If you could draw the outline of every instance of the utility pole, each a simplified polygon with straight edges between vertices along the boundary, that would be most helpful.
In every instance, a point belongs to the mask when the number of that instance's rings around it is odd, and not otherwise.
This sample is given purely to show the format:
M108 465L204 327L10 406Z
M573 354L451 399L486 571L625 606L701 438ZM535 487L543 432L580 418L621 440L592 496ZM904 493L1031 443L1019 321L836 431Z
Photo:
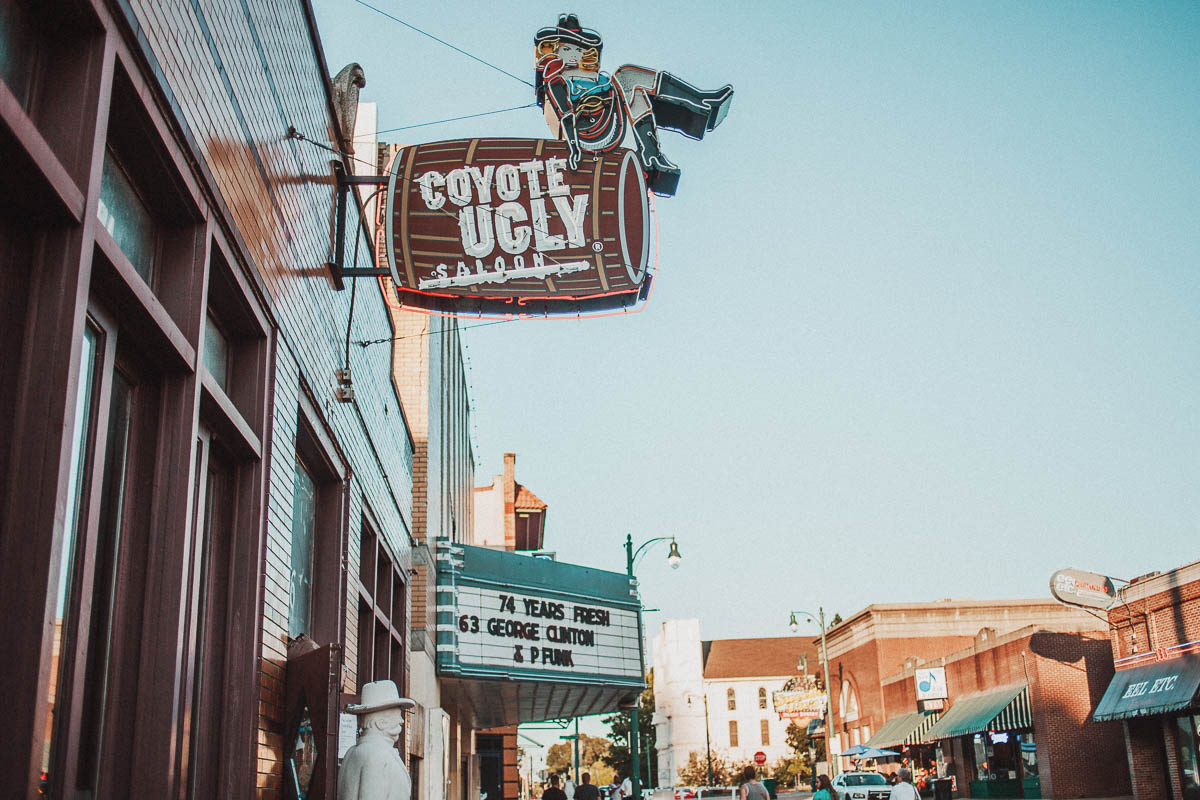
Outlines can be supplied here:
M578 786L580 782L580 750L579 727L579 718L575 716L574 751L574 783Z

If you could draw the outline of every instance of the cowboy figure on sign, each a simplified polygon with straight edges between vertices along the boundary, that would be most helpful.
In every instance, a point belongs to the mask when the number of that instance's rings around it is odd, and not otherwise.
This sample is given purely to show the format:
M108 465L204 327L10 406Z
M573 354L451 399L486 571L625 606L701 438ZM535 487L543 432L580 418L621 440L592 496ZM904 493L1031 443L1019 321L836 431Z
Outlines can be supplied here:
M581 28L576 14L561 14L557 25L540 29L535 36L536 96L556 137L566 141L570 150L569 167L576 170L582 151L607 152L620 146L627 130L632 129L637 154L652 191L662 196L674 196L680 176L680 169L662 154L656 129L672 129L698 141L720 124L728 112L734 90L728 85L714 91L703 91L666 72L628 65L621 66L610 75L599 71L602 38L595 31Z

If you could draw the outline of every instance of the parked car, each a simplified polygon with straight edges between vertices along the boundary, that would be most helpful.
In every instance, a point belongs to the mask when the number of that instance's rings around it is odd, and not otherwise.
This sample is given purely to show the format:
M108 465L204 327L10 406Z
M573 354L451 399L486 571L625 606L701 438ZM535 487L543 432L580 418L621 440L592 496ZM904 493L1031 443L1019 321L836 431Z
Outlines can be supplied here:
M848 796L848 800L886 800L890 795L891 789L883 775L873 772L850 772L840 774L832 781L833 786L840 796L844 794Z
M674 796L675 800L696 800L697 796L695 788L689 787L677 787L674 791Z

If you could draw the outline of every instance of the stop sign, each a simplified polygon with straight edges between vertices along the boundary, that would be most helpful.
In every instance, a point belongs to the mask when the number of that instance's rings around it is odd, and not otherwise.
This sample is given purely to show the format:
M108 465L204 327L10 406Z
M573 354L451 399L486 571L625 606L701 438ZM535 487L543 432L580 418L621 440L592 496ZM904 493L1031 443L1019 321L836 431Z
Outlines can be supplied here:
M762 751L757 751L754 756L754 760L757 765L761 766L765 764L767 760L766 754Z

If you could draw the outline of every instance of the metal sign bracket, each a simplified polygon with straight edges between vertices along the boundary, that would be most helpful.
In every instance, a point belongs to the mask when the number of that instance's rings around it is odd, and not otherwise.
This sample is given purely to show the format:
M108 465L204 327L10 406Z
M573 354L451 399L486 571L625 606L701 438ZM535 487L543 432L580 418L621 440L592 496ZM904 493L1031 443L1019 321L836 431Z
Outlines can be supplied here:
M389 175L357 175L347 174L343 165L334 161L334 173L337 186L336 191L335 224L333 248L333 259L325 263L335 290L342 291L345 287L344 278L389 276L389 270L376 267L345 267L344 262L346 231L346 215L350 192L353 187L363 185L378 187L374 194L378 194L387 184Z

